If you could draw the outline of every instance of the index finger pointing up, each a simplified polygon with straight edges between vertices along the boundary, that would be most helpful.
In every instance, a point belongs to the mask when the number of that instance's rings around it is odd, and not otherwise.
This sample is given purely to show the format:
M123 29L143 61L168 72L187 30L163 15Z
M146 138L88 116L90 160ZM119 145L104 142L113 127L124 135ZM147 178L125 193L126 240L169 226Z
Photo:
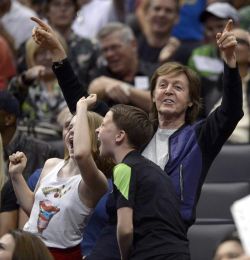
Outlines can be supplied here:
M31 17L30 19L35 22L43 28L47 30L49 30L49 26L40 19L36 17Z
M223 32L230 32L233 28L233 20L231 19L230 18L224 28Z

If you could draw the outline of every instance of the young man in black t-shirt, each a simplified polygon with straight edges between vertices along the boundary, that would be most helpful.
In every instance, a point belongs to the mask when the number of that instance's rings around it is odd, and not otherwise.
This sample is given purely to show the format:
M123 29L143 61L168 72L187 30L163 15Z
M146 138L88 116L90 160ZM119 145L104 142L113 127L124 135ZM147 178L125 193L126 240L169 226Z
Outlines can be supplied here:
M153 128L147 114L137 108L125 105L115 105L106 115L101 126L97 131L100 142L100 151L102 155L111 156L117 164L113 172L113 193L108 201L116 207L115 213L111 215L111 219L117 223L117 238L122 259L129 259L144 260L148 259L161 260L174 259L183 260L190 259L185 227L181 219L178 200L170 179L158 166L145 158L138 152L142 145L152 137L153 132Z

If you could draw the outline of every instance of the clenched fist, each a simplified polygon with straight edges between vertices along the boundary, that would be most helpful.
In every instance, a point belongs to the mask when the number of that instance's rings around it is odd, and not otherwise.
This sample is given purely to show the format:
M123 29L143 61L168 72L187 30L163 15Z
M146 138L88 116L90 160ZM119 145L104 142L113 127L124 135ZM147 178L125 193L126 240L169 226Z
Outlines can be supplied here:
M22 173L26 166L27 162L27 158L23 152L20 152L18 151L9 156L9 162L10 160L9 167L9 173L11 177L13 177L19 174L23 174Z

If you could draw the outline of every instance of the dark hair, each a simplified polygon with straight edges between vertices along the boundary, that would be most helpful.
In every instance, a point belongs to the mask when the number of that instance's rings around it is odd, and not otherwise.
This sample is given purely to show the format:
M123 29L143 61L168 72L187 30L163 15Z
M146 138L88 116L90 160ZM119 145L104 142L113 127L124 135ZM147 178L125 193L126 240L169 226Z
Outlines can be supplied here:
M149 118L149 116L146 112L139 108L127 105L120 104L112 107L110 110L113 114L113 120L118 128L124 130L127 135L128 140L130 145L135 149L140 150L143 146L149 142L153 135L153 125Z
M33 234L30 233L22 230L13 230L6 234L10 234L13 238L15 242L14 252L13 253L12 260L53 260L53 258L49 251L45 245L40 238L39 238Z
M164 76L170 74L174 74L178 76L178 75L183 74L187 77L189 84L189 90L190 100L193 104L192 106L187 108L185 120L186 123L190 124L194 122L196 120L198 115L201 108L200 88L200 84L201 85L199 76L193 70L188 67L176 62L167 62L159 67L154 73L151 79L151 97L153 97L154 91L156 87L157 80L160 76ZM158 112L155 103L152 104L151 115L151 119L154 121L155 127L158 126Z

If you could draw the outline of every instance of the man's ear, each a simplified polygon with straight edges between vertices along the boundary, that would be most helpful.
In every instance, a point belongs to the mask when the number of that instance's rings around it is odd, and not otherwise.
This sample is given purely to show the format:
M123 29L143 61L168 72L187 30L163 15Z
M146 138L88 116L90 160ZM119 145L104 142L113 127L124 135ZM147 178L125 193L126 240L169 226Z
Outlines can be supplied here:
M119 131L116 135L115 139L116 143L122 143L125 139L126 138L126 134L124 130L119 130Z

